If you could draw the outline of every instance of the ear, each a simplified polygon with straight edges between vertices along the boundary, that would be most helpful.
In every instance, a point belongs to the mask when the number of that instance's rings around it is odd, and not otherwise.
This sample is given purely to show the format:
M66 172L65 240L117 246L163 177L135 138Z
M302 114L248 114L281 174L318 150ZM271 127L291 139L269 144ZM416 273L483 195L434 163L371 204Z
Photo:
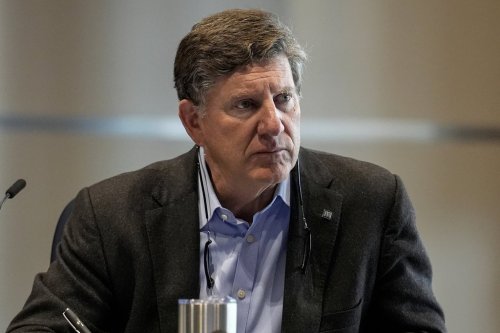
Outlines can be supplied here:
M201 115L200 114L193 102L187 99L182 99L184 100L179 101L179 106L178 115L187 133L195 143L200 146L203 146L203 131L200 126Z

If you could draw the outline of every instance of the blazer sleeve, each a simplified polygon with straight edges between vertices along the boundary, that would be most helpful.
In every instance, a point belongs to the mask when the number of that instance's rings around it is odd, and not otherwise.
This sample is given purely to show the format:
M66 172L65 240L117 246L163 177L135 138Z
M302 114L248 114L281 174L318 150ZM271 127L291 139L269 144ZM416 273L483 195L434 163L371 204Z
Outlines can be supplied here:
M109 331L104 319L110 316L110 307L111 293L107 276L105 255L102 246L100 233L96 223L91 201L87 190L82 190L77 197L71 219L69 220L58 250L58 259L52 263L47 272L38 274L35 278L31 294L22 310L13 320L6 332L72 332L71 328L62 315L63 311L70 307L93 332Z
M431 285L432 273L430 262L416 228L414 210L406 191L399 177L396 175L396 186L393 206L384 228L380 261L371 306L371 325L378 332L446 332L443 313L433 294Z

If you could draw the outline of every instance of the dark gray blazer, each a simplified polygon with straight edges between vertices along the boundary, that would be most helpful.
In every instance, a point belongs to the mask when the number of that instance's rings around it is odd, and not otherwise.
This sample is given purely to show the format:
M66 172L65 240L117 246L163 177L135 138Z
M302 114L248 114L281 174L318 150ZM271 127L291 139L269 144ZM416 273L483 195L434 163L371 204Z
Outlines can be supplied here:
M44 331L71 332L61 314L66 307L71 307L94 332L177 332L177 299L182 298L197 298L199 294L199 257L200 251L196 155L195 149L172 160L155 163L141 170L117 176L82 190L77 196L75 208L58 250L59 259L52 264L47 272L36 276L32 292L24 308L11 324L8 332ZM296 189L292 189L292 210L288 239L282 332L445 332L443 314L431 291L431 267L415 227L414 212L400 179L384 169L368 163L302 148L300 154L301 172L305 214L312 233L312 248L310 261L304 274L299 268L303 257L304 241L303 225L298 218Z

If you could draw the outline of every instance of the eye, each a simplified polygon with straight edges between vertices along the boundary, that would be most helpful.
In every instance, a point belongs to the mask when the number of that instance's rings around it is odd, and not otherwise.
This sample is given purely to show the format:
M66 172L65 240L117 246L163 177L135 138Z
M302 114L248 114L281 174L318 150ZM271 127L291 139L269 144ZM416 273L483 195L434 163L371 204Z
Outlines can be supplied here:
M292 99L293 97L294 96L290 93L284 93L283 95L282 93L283 99L283 100L288 101Z
M280 104L289 102L290 101L294 98L293 97L292 93L286 92L282 93L281 93L275 97L275 102Z
M249 109L253 107L254 106L254 102L250 100L240 100L235 104L235 108L243 110Z
M288 111L293 109L294 103L294 95L290 92L285 92L281 93L274 98L276 106L284 111Z

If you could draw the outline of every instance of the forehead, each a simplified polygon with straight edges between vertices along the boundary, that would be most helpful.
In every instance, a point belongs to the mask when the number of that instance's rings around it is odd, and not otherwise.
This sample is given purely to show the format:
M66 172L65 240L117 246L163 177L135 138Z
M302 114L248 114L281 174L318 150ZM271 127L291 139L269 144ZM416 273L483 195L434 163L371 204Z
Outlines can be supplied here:
M214 85L213 90L240 90L267 89L273 90L295 89L291 68L287 58L283 55L281 55L262 62L254 63L239 67L233 72L218 79Z

